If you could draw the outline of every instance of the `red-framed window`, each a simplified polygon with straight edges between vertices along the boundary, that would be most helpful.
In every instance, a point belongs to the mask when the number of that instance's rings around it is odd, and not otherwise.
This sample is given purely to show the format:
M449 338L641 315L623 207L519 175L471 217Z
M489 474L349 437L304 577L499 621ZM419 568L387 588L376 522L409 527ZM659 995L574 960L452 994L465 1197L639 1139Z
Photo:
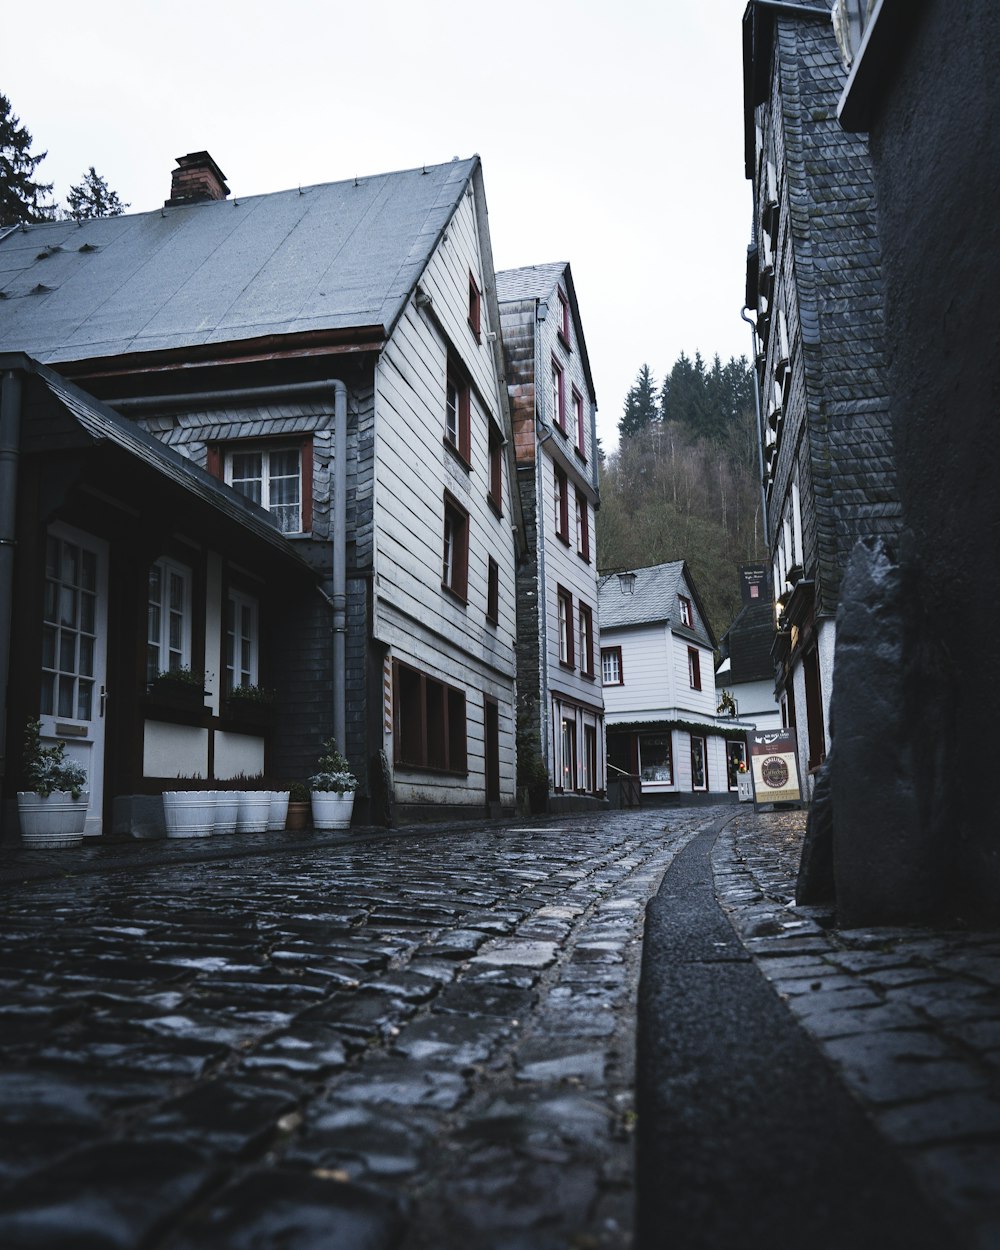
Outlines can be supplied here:
M593 610L587 604L579 603L580 665L580 672L587 677L595 676L594 663Z
M568 546L570 542L569 529L569 486L567 476L558 466L554 466L553 476L555 519L555 528L557 537Z
M575 496L576 533L577 551L578 555L588 563L590 562L590 545L588 501L582 491L577 490Z
M622 648L619 646L601 647L602 685L607 686L624 684L622 657Z
M491 422L489 426L489 480L488 501L497 515L502 515L502 460L503 438L498 428Z
M689 683L691 688L695 690L701 690L700 655L696 648L691 647L687 648L688 660Z
M571 347L570 326L570 309L569 300L560 286L557 291L559 303L559 315L560 319L558 332L560 340L567 349Z
M311 533L313 508L313 451L311 437L292 441L242 441L210 445L207 450L206 469L214 476L224 481L244 496L271 512L283 534Z
M583 396L575 386L572 389L572 402L577 454L585 460L586 456L586 446Z
M481 342L481 293L474 276L470 271L469 280L468 322L477 342Z
M559 362L553 358L551 364L551 389L552 419L554 424L564 433L566 432L566 397L565 374L564 370Z
M467 468L470 466L470 432L471 390L468 381L454 364L449 362L446 379L445 414L444 441L460 458Z
M573 598L571 592L560 586L557 589L558 632L559 644L559 660L561 665L570 668L575 667L574 624L573 611Z
M708 789L708 764L707 741L704 736L692 735L690 744L692 791L704 791Z
M463 774L467 772L467 737L466 698L463 692L401 662L393 661L393 746L394 762L398 765L412 768Z
M469 535L469 514L450 493L445 492L442 561L442 587L463 602L467 602Z
M486 618L490 624L497 625L499 621L499 564L493 557L488 557L487 596L487 605Z

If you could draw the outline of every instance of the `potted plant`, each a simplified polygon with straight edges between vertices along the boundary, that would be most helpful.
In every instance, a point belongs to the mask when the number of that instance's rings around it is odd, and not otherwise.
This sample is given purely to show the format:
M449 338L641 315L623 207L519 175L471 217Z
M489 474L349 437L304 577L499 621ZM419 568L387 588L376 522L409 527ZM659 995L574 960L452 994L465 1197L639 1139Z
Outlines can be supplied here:
M25 777L33 789L16 793L22 841L24 845L57 848L77 846L81 842L86 821L89 793L85 788L88 778L86 769L82 764L66 758L66 743L59 741L48 747L41 746L41 721L35 719L27 722L24 734L24 753Z
M326 739L323 743L324 753L318 760L317 772L309 778L313 824L316 829L325 830L346 828L350 826L353 810L354 796L358 783L346 759L339 752L333 739Z
M161 671L147 685L147 697L149 702L159 706L183 711L202 710L207 692L205 688L207 675L204 670L195 670L186 665Z
M184 839L210 836L215 831L216 817L216 794L214 790L192 788L163 791L162 798L165 830L168 838ZM196 773L191 775L178 774L178 781L201 781L200 774Z
M311 814L310 793L309 788L304 782L296 781L289 784L289 801L285 827L289 830L303 830L308 826Z
M253 726L268 726L273 718L274 691L254 684L244 684L233 687L226 695L223 702L223 714L226 719Z

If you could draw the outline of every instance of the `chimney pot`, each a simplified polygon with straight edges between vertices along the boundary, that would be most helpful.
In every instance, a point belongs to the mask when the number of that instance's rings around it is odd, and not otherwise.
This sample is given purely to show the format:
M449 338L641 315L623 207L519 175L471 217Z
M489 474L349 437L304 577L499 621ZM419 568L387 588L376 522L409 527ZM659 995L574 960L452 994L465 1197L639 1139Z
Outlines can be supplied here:
M226 199L230 191L225 181L225 176L207 151L199 151L175 158L178 166L171 173L171 197L165 201L166 208L200 202Z

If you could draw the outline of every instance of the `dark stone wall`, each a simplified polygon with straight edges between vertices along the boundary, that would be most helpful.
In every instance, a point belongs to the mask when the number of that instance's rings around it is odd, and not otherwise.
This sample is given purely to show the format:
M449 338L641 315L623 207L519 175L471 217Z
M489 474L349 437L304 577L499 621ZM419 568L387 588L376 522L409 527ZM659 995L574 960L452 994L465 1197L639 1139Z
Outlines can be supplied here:
M1000 683L1000 653L994 640L1000 602L1000 500L996 430L1000 383L1000 319L995 311L1000 275L1000 99L995 80L1000 51L1000 7L992 0L927 0L911 21L911 34L877 103L870 130L882 251L893 434L905 531L901 555L920 600L913 610L919 645L930 667L924 703L931 724L940 682L955 724L944 779L935 781L933 768L918 770L923 811L947 810L958 859L959 905L1000 918L1000 799L990 760Z
M778 534L794 463L798 468L806 572L816 580L816 611L821 615L836 611L842 575L856 541L868 537L894 538L898 530L898 506L892 458L883 337L878 238L870 157L863 137L845 132L837 122L837 104L846 76L830 22L777 19L772 109L782 120L775 133L776 157L784 170L787 230L775 303L785 305L792 342L793 381L782 440L793 448L792 457L781 455L768 509L772 535Z

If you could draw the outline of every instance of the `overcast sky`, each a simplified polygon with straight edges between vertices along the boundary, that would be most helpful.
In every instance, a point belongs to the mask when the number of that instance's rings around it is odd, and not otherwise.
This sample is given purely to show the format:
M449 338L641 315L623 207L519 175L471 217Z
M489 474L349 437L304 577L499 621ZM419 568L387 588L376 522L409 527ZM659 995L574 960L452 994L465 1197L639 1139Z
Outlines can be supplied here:
M469 0L282 0L92 0L85 4L54 0L40 7L9 6L4 16L0 87L46 157L37 171L60 202L91 164L136 212L157 208L168 196L176 156L207 148L224 172L235 197L481 155L497 269L566 259L572 264L599 404L598 430L606 448L614 447L624 397L642 363L648 362L658 383L678 354L750 355L750 329L740 318L751 213L750 185L743 178L741 18L747 0L515 0L488 6Z

